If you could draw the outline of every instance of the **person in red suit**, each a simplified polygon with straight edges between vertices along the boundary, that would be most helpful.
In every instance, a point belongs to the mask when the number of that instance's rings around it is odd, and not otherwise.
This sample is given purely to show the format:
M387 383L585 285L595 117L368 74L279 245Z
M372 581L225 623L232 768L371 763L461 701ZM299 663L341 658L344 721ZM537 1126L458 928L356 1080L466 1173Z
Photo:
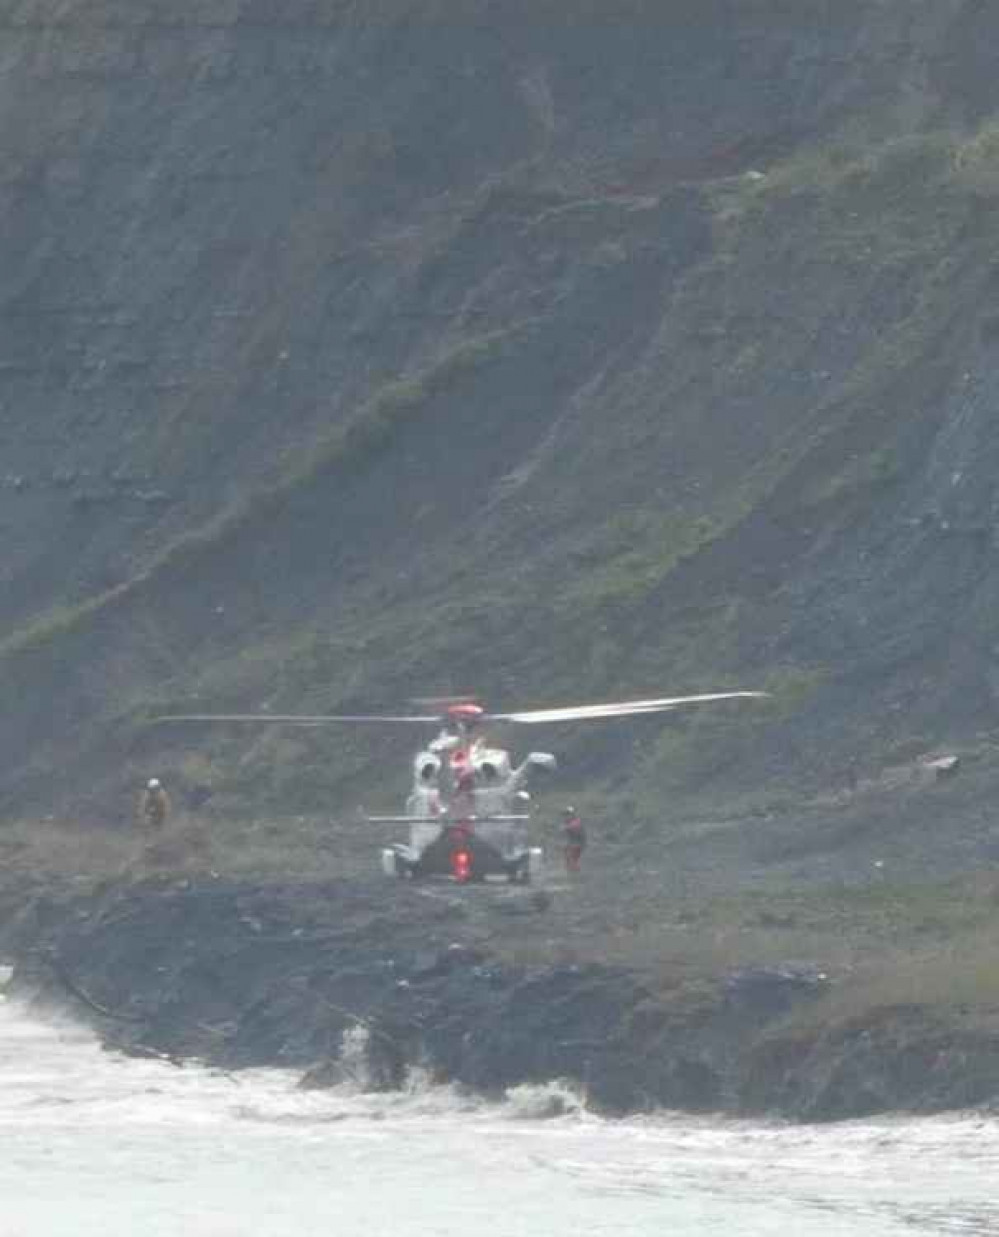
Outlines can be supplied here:
M568 805L564 810L562 827L564 843L564 855L566 870L570 874L579 872L581 860L587 844L586 832L580 817L575 808Z

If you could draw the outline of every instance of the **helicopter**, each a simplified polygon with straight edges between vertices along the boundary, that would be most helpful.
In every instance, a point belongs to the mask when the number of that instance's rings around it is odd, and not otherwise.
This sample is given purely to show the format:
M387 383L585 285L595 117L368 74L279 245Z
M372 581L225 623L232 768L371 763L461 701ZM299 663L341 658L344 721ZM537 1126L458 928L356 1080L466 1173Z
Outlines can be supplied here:
M508 750L489 743L482 730L489 724L536 725L642 716L730 700L767 698L765 691L731 691L507 712L489 712L472 696L423 698L412 702L428 711L409 714L280 715L268 714L195 714L160 717L157 722L208 722L270 724L314 727L332 724L436 725L439 733L413 757L411 788L402 815L366 816L368 823L408 825L409 839L380 848L380 861L383 874L395 878L415 880L441 876L459 884L500 879L515 884L530 884L542 879L544 864L543 848L531 844L528 780L533 771L553 771L558 764L552 752L532 751L516 766Z

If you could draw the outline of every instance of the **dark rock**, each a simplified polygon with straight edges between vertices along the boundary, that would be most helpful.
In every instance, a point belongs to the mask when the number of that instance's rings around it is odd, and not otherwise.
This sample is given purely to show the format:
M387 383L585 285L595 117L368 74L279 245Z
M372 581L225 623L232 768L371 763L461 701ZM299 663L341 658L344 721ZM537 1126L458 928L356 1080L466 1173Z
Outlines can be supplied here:
M725 981L724 987L727 998L731 1004L772 1017L784 1013L801 997L816 998L827 990L830 980L825 971L814 965L788 964L783 966L747 968L731 973Z
M957 775L961 767L961 758L955 755L948 755L924 761L925 768L930 771L938 781L951 779Z
M947 1036L923 1013L902 1009L865 1028L792 1034L784 1020L794 1005L824 993L830 981L818 965L798 964L733 971L721 985L704 981L655 997L629 970L593 964L519 968L504 965L477 946L446 940L407 954L404 945L421 937L431 942L440 922L436 901L400 890L391 910L372 915L370 890L357 883L252 885L201 877L180 880L162 877L131 885L106 884L93 894L37 897L26 902L6 940L17 961L10 988L27 999L70 1008L116 1048L177 1060L191 1055L226 1068L277 1064L302 1069L307 1087L333 1086L347 1075L368 1088L398 1088L416 1062L441 1078L494 1094L525 1081L574 1080L594 1107L617 1113L664 1106L700 1111L776 1111L813 1120L906 1106L931 1111L950 1104L985 1102L999 1094L999 1048L986 1036Z

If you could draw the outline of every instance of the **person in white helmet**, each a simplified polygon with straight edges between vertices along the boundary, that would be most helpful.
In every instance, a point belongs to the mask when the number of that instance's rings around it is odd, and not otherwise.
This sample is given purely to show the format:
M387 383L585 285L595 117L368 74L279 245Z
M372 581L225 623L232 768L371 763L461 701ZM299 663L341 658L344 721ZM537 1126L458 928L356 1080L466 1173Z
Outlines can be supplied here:
M167 823L170 813L170 798L158 778L149 778L140 800L139 811L139 823L144 829L160 830Z

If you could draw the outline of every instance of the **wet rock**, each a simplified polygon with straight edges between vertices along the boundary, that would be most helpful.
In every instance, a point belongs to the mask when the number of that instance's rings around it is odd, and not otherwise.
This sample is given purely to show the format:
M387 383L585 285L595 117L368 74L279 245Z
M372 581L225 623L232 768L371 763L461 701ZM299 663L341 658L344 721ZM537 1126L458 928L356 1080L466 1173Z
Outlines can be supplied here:
M163 490L141 490L135 492L134 496L137 501L147 506L155 507L169 505L173 500L170 494Z
M815 998L823 994L829 985L829 976L820 967L809 964L788 964L780 967L765 967L745 968L731 973L725 981L724 988L728 1001L735 1006L772 1016L785 1013L801 997Z
M956 776L961 768L961 758L956 755L947 755L924 761L924 767L939 781L948 780Z
M119 494L114 489L80 489L73 493L71 500L73 506L82 510L113 504L119 501Z
M308 1087L330 1086L347 1078L367 1088L399 1088L414 1064L439 1077L497 1096L517 1084L567 1079L598 1109L622 1113L662 1106L701 1111L776 1111L813 1120L904 1106L932 1110L950 1103L980 1103L999 1096L999 1048L985 1035L950 1036L919 1011L889 1011L879 1024L853 1029L790 1029L786 1014L825 992L830 980L817 963L734 970L721 982L702 979L659 994L624 968L593 964L523 967L504 965L478 945L437 936L442 924L437 901L401 889L390 907L372 911L371 889L358 882L262 885L166 873L134 883L107 883L95 892L31 898L8 942L17 964L10 986L26 998L70 1009L116 1048L178 1059L194 1056L224 1068L277 1065L301 1069Z

